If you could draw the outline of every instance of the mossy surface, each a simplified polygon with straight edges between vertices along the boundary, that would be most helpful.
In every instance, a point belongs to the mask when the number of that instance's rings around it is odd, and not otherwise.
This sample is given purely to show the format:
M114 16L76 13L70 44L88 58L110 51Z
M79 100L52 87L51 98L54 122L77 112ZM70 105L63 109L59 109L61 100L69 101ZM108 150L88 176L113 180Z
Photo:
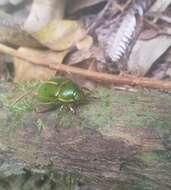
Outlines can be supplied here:
M44 117L53 120L57 119L60 126L69 127L79 126L84 126L88 125L90 127L100 128L102 127L119 124L125 127L152 127L161 129L161 130L170 128L171 123L171 119L170 115L171 111L171 98L169 95L165 94L155 91L140 90L136 92L119 91L103 87L100 87L94 91L91 96L95 96L97 99L91 100L85 105L80 105L76 110L77 114L73 115L69 110L64 110L60 111L60 109L53 110L52 112L44 113ZM28 82L26 83L19 83L12 86L12 91L10 88L5 91L1 90L0 98L1 106L1 113L3 109L4 110L9 113L9 120L11 125L20 127L24 121L26 114L29 118L28 113L34 112L37 107L39 103L35 97L36 92L39 85L39 82ZM39 113L38 115L35 111L35 117L38 117Z
M40 108L40 102L37 101L36 94L37 90L41 82L25 82L16 84L6 83L0 83L0 131L1 141L4 142L3 137L10 146L17 149L20 145L17 156L31 163L42 165L49 165L49 160L45 158L41 159L42 150L35 155L36 151L43 148L50 139L49 135L53 134L53 128L55 132L62 129L69 130L67 136L65 132L61 134L65 137L61 137L62 143L66 143L69 137L77 140L74 136L78 135L78 141L82 136L79 136L77 130L72 133L71 129L94 129L101 132L103 134L115 139L122 139L132 146L141 146L141 142L142 140L144 150L140 151L137 156L138 156L143 167L137 169L145 175L137 177L136 183L117 185L111 185L110 188L123 190L126 189L133 189L137 190L142 189L159 189L160 185L160 179L158 184L154 183L156 175L151 181L145 177L158 172L160 178L160 170L163 177L171 167L170 165L171 159L170 147L171 143L171 96L157 91L141 90L143 89L132 91L122 91L111 88L103 87L99 87L93 91L87 104L78 106L75 114L67 109L60 110L60 107L51 111L42 113L37 112ZM26 144L21 146L20 141L15 144L15 139L21 138L21 135ZM156 134L159 135L160 139L156 140ZM167 178L171 179L170 173ZM87 138L83 136L83 140ZM7 134L8 134L7 139L5 139ZM166 172L162 174L163 170ZM159 167L153 167L157 165Z

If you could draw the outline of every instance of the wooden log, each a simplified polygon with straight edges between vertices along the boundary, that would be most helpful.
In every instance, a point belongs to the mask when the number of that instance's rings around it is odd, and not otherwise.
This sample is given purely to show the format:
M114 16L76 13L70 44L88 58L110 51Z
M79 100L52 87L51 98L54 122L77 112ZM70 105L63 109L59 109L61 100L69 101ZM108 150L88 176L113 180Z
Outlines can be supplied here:
M137 90L135 89L122 91L103 87L99 87L92 95L98 97L96 100L92 100L85 105L80 106L77 110L76 115L65 110L61 111L58 109L51 112L43 113L35 113L38 101L31 94L16 102L19 97L29 91L35 91L39 85L38 83L16 84L18 85L0 83L0 90L0 158L6 160L16 159L24 168L47 168L51 165L56 170L63 172L85 176L93 182L110 189L115 186L122 189L140 188L141 185L153 188L161 188L166 190L171 188L171 175L170 171L171 167L171 143L170 139L171 135L171 116L171 96L168 94L164 94L157 91Z

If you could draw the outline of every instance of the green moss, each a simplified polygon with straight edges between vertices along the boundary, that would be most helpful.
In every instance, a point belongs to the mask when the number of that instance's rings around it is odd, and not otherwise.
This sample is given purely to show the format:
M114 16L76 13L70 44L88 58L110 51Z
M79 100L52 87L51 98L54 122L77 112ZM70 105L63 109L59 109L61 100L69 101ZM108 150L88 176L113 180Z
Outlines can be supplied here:
M168 96L164 99L159 101L158 98L159 94L155 95L156 91L152 92L147 91L147 92L142 91L136 92L129 92L125 93L124 91L114 91L107 88L99 88L95 95L98 99L91 102L83 108L82 114L85 119L91 126L96 128L101 127L115 125L121 125L127 127L151 127L158 128L162 130L165 130L170 127L171 119L170 115L171 111L171 104L167 111L161 113L159 108L162 107L165 111L165 105L167 105L171 98ZM167 101L168 98L168 102Z
M11 128L15 130L15 126L18 127L39 128L34 132L33 142L41 142L41 136L39 132L46 127L56 127L65 128L76 127L101 128L109 126L118 126L132 128L157 128L161 136L162 140L166 140L167 147L170 147L171 142L170 129L171 119L170 115L171 111L171 97L168 95L154 91L144 91L132 92L118 91L107 88L100 87L94 92L92 92L92 96L98 97L96 99L92 99L85 105L80 105L77 109L75 115L70 111L57 109L50 112L39 114L33 111L38 103L34 95L40 82L26 82L24 83L17 83L14 90L1 91L0 98L2 105L0 109L3 113L3 110L8 113L7 123L3 130L6 130L7 127ZM161 152L157 151L138 155L145 165L144 168L151 169L157 163L162 163L165 168L170 161L169 150L161 150ZM158 190L160 189L157 184L153 184L152 180L148 180L143 176L137 176L137 180L132 184L122 184L113 186L113 190ZM74 187L74 178L69 176L60 181L60 176L54 174L50 176L50 181L56 183L60 189L69 189ZM49 160L43 160L36 158L34 153L38 150L26 145L29 153L29 156L22 152L21 158L26 157L31 164L34 159L40 165L49 164ZM16 138L14 133L11 139L10 134L8 140ZM51 188L47 182L45 190ZM24 183L26 184L24 189L27 189L28 183ZM143 167L141 172L146 172ZM55 180L59 178L59 183ZM15 141L11 140L11 144ZM29 185L33 185L32 181ZM3 133L0 134L3 138ZM19 98L23 96L23 98Z
M76 127L80 127L80 123L81 121L79 117L79 116L74 115L71 111L63 110L58 109L58 110L55 111L55 118L57 122L57 126L60 127L65 128Z
M119 125L127 127L150 127L159 128L162 132L170 128L171 119L170 115L171 111L171 100L170 96L156 91L146 91L140 90L137 92L131 92L119 91L103 87L100 87L90 95L97 98L91 100L85 105L81 105L76 109L78 110L76 115L67 110L59 111L59 109L52 111L48 116L49 120L56 120L58 125L62 127L73 127L78 126L82 127L89 126L87 127L97 128L107 126L112 126ZM17 126L22 125L24 116L35 109L38 102L34 96L40 83L41 82L36 82L22 82L15 84L15 90L10 90L6 92L0 94L0 102L3 102L3 108L10 112L10 119L13 124ZM46 113L43 115L46 117Z
M83 109L83 113L82 111L81 115L84 119L85 123L89 124L92 127L102 127L106 125L112 125L116 123L117 121L117 117L114 115L112 115L112 106L111 104L110 106L108 101L104 102L97 103L99 102L93 103L90 104L92 105L86 105Z
M171 110L171 102L169 105L168 102L170 102L170 98L171 97L167 96L163 99L160 99L161 92L160 94L154 90L153 94L152 92L144 92L140 91L140 92L128 95L124 102L123 100L118 104L123 105L122 114L119 119L119 120L123 122L124 121L128 123L129 124L125 126L132 127L143 127L141 126L148 127L152 127L161 129L165 128L165 129L170 127L171 120L170 116ZM166 104L167 105L169 110L165 109ZM162 113L160 110L162 107Z
M138 179L131 183L132 184L128 183L117 184L113 186L112 190L159 190L164 189L166 188L162 186L162 189L160 185L153 182L149 179L138 178Z
M4 111L5 110L8 110L9 114L9 120L13 126L20 126L22 122L22 117L27 113L33 110L34 108L34 106L33 106L35 102L34 95L35 89L37 88L38 84L38 82L20 82L22 83L17 83L12 87L13 89L12 91L10 90L0 94L0 101L2 102Z
M157 161L161 160L161 155L158 154L154 152L149 152L151 153L147 153L142 156L141 157L142 160L147 164L151 164L155 162L159 162Z
M25 172L23 170L23 174L21 175L15 175L17 176L12 175L5 178L0 178L0 189L3 190L34 190L73 190L77 182L78 177L77 179L75 176L71 175L57 173L57 171L49 171L43 170L42 174L39 170L36 172L29 171Z

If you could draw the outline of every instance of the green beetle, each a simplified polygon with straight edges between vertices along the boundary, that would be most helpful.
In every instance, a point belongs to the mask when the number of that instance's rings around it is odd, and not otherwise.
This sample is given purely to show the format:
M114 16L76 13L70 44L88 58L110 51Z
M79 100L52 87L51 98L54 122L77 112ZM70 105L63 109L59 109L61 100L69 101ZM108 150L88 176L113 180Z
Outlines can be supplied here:
M72 81L68 79L62 78L56 78L58 79L53 79L45 82L42 84L38 90L38 94L37 96L38 100L44 104L45 104L53 106L58 105L64 106L65 105L69 105L73 106L74 105L78 105L86 102L86 97L84 93L79 87L79 86Z

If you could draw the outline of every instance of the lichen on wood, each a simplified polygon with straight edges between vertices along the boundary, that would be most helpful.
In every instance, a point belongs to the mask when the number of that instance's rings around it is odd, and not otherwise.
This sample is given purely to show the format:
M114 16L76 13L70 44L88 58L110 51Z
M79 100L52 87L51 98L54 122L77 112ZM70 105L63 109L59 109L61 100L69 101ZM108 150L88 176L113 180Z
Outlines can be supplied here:
M8 84L0 83L0 106L0 141L1 155L8 155L8 158L14 158L25 163L24 168L46 168L50 166L61 172L67 172L73 174L77 174L88 177L90 179L96 179L99 183L103 179L110 187L115 186L124 188L123 182L130 188L134 188L144 182L148 185L156 188L169 189L171 185L170 181L171 177L170 172L171 167L170 162L170 158L171 154L170 149L170 139L171 133L170 126L171 120L170 116L171 110L171 98L169 94L165 94L160 92L140 89L131 91L121 91L114 88L99 87L91 93L96 99L90 101L85 105L79 106L76 111L76 115L65 110L61 111L58 109L50 112L42 113L36 113L35 109L39 105L34 95L40 82L30 82L28 83ZM28 93L29 94L17 101L20 96Z

